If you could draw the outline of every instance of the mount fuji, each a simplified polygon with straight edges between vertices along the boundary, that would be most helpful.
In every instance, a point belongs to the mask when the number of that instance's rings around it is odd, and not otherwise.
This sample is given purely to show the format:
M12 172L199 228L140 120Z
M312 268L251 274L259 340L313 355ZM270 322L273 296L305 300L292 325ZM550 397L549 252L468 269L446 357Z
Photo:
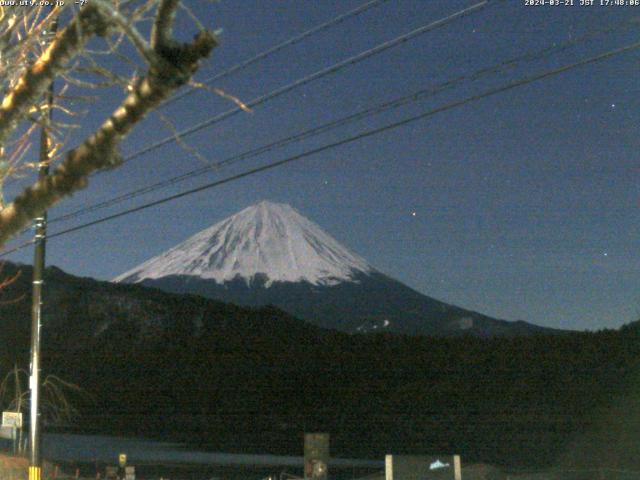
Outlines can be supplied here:
M274 305L313 324L352 333L383 332L444 336L464 334L487 336L505 335L510 336L558 332L521 321L513 322L499 320L436 300L422 294L376 270L364 259L345 247L318 226L288 205L262 201L198 233L175 247L115 278L114 282L137 283L175 293L189 293L246 306Z

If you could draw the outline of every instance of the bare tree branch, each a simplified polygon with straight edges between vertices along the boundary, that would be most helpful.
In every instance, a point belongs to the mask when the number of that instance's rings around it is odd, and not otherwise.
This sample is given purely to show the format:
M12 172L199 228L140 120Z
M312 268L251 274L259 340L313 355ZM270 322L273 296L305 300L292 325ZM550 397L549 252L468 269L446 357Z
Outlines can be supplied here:
M189 82L201 60L208 56L217 43L213 34L205 31L199 33L191 43L183 44L171 38L172 25L178 0L160 0L150 44L154 54L144 57L150 62L146 75L131 85L130 92L121 104L101 126L77 148L67 153L64 159L49 177L40 179L20 194L0 212L0 246L26 226L34 218L65 197L87 186L89 175L98 170L117 167L122 161L117 149L121 141L146 114L153 110L179 87ZM27 71L13 91L6 97L0 110L0 144L4 140L17 121L22 118L54 77L63 72L64 64L83 48L87 32L100 35L109 27L101 9L83 7L75 20L60 33L52 44L31 68ZM83 28L84 37L79 36L78 28ZM113 27L118 29L123 26L117 21Z
M111 4L103 0L94 0L93 6L94 5L101 10L103 14L113 22L125 33L136 48L142 57L146 59L150 64L156 61L155 53L151 48L148 43L131 22L130 22Z
M38 99L46 90L53 79L64 70L65 64L74 56L78 54L88 39L88 34L105 34L107 26L97 8L89 4L82 9L66 28L59 32L49 46L35 63L24 73L15 86L4 98L0 108L0 143L4 142L16 126L19 121L23 120Z
M178 0L161 0L151 34L151 45L154 50L158 50L171 45L172 39L172 27L179 2Z

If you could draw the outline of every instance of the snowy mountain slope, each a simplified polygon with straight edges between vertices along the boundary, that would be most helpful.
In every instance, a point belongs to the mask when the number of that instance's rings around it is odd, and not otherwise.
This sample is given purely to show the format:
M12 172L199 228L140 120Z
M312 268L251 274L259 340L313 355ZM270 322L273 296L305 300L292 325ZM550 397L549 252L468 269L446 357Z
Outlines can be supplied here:
M340 244L317 225L301 215L289 205L264 201L240 212L202 231L170 250L117 277L116 282L137 282L175 275L191 276L223 283L240 277L248 284L257 276L267 278L265 286L270 286L274 282L307 282L313 285L332 285L353 279L355 273L369 273L374 269L364 260Z
M482 336L535 334L550 330L523 322L510 322L491 318L429 297L376 270L290 206L268 202L261 202L238 213L195 235L179 245L116 278L116 282L137 283L175 293L189 293L244 306L274 305L297 317L319 326L351 333L392 332L414 335L475 335Z

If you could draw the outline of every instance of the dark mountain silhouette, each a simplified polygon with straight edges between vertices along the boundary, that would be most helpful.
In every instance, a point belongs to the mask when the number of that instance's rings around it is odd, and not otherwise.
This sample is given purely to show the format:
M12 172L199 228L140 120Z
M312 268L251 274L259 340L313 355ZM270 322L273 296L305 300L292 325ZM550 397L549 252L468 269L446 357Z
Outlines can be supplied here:
M191 293L244 306L274 305L298 317L320 326L351 333L384 331L415 335L450 335L507 336L528 335L554 331L521 321L515 322L499 320L436 300L420 293L378 271L363 259L340 244L317 225L304 217L289 205L262 202L238 213L197 234L170 250L117 277L116 282L137 283L179 293Z
M338 456L380 458L386 453L461 453L466 462L483 462L523 468L549 467L573 451L569 465L576 470L587 455L590 466L615 464L618 469L635 469L633 457L611 442L610 428L624 426L625 439L640 433L636 424L602 417L612 398L634 399L640 349L637 327L633 325L620 331L484 338L469 336L450 338L381 334L351 335L313 326L274 307L244 308L192 295L172 294L138 285L116 284L71 276L54 267L46 270L42 362L44 373L54 373L85 388L96 400L77 404L84 413L75 427L78 431L138 435L188 442L218 451L299 454L302 431L331 431L333 453ZM28 364L30 267L5 264L5 275L23 270L17 282L0 293L0 365L5 372L16 362ZM585 436L595 423L605 435ZM588 450L574 442L589 437Z

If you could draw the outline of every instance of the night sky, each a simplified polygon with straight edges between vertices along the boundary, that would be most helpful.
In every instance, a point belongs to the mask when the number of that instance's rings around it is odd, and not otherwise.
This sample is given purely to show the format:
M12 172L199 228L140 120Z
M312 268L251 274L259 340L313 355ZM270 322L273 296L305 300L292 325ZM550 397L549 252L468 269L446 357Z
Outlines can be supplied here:
M231 214L264 199L290 204L383 272L432 297L495 317L571 329L615 328L640 317L639 201L640 197L640 52L636 50L470 103L393 130L314 155L297 162L49 241L47 262L74 274L108 280ZM524 0L492 2L486 8L256 107L252 113L241 113L183 139L200 157L173 143L129 162L119 170L94 176L88 188L49 212L52 218L74 210L229 157L359 111L530 53L531 57L491 75L469 78L442 93L205 174L162 190L65 222L51 223L51 233L287 157L478 94L509 83L640 41L640 6L564 6L526 6ZM285 49L212 85L246 102L477 2L473 0L391 0ZM201 22L213 29L222 28L221 44L195 78L206 79L286 39L361 5L366 0L244 0L240 2L187 1ZM231 101L209 91L198 91L160 110L178 131L235 107ZM125 156L173 133L159 115L150 116L122 145ZM123 94L112 87L91 108L69 145L98 125ZM7 257L14 261L31 262L32 248ZM186 37L196 30L185 18L178 31ZM550 50L567 42L575 43L558 51Z

